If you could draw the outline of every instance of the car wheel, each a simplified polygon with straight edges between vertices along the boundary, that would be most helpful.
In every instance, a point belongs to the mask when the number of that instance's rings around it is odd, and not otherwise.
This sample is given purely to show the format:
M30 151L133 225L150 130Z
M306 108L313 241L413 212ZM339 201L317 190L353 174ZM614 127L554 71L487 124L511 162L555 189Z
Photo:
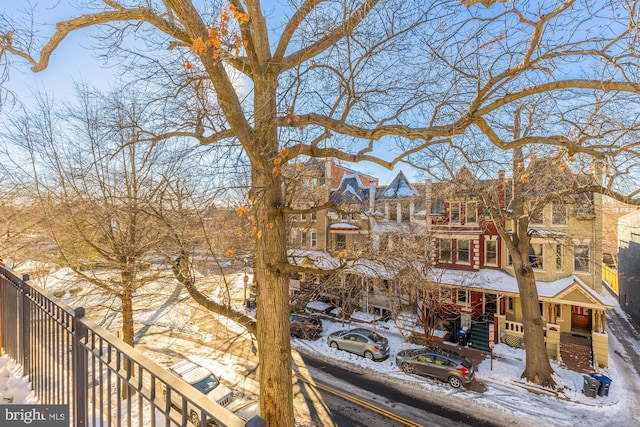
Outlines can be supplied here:
M366 358L373 361L374 357L373 353L369 351L365 351L364 356Z
M406 362L401 363L401 367L402 371L408 374L412 374L413 372L413 367L410 363Z
M190 415L189 419L193 425L200 426L200 420L198 415L196 411L192 410L190 413Z
M459 378L458 378L455 376L450 376L448 380L448 383L454 388L459 388L462 384L462 383Z
M339 347L337 343L338 342L332 341L330 343L330 347L335 349L339 349Z

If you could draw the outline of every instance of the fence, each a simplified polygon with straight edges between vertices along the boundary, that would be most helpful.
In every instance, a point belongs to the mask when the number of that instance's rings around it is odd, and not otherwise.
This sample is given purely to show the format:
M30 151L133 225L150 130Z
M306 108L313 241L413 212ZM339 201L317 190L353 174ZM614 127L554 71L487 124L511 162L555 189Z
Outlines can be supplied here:
M0 348L23 367L24 374L30 380L35 395L42 404L68 404L72 426L162 426L167 427L193 425L204 427L214 425L234 427L255 427L264 425L264 421L257 416L246 422L179 379L123 342L111 333L85 317L83 308L73 309L28 282L28 274L20 279L10 270L0 266Z
M605 264L602 264L602 278L609 284L610 288L614 291L617 296L619 293L618 272L614 270Z

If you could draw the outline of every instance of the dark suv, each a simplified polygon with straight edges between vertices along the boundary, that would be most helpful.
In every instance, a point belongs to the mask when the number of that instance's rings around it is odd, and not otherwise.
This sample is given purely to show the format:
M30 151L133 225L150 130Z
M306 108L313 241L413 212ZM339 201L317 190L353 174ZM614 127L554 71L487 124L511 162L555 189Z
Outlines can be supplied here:
M295 313L289 315L290 325L290 335L296 338L313 339L318 337L322 331L322 321L318 318L313 316Z

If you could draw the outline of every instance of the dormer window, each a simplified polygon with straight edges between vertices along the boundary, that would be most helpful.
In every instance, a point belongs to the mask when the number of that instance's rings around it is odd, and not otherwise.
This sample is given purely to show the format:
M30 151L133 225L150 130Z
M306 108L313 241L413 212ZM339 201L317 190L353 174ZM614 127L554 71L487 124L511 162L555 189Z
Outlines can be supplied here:
M477 223L477 216L478 206L477 202L467 202L466 205L466 223Z
M567 225L567 212L566 205L561 203L552 203L552 224L557 225Z
M449 222L455 224L460 224L460 203L458 202L450 202L449 205Z

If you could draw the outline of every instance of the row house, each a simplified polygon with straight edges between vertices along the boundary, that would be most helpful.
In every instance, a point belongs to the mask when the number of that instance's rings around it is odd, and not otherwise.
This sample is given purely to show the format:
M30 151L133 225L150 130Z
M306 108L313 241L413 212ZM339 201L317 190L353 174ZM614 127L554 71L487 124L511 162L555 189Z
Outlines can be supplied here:
M444 323L454 331L458 328L470 328L472 332L471 344L487 351L490 341L498 342L503 341L521 345L523 336L518 288L510 255L480 197L468 192L450 191L449 183L434 183L428 191L430 212L427 229L435 241L435 267L433 277L437 278L435 305ZM585 356L584 370L592 369L594 364L606 366L608 362L608 338L605 332L605 312L614 306L601 294L602 280L600 264L602 257L602 198L591 193L566 197L545 205L543 209L534 210L532 203L528 209L530 216L529 233L530 237L529 258L536 277L542 318L547 324L547 350L551 357L562 359L562 348L575 349ZM482 186L492 186L496 191L500 209L509 211L512 198L512 183L501 171L496 180L483 181ZM534 199L537 190L525 186L526 199ZM489 336L489 329L494 330L494 336ZM508 230L513 226L508 223L504 227Z
M464 327L480 332L470 340L478 348L489 349L488 324L494 324L494 342L505 341L518 346L523 336L519 298L511 258L481 197L471 191L453 191L450 182L411 183L402 172L388 185L379 185L375 178L325 160L305 168L308 178L314 176L316 188L324 190L322 198L305 201L307 207L333 201L338 207L316 212L315 218L296 218L291 227L291 248L297 259L317 265L319 257L314 251L335 257L380 260L382 268L355 268L345 272L341 287L350 289L349 299L359 310L384 316L393 315L424 303L427 288L431 309L437 311L441 327L449 329L453 338L457 329ZM562 338L573 345L578 337L595 357L589 363L607 366L608 341L605 331L605 311L614 305L601 295L602 223L601 196L585 194L552 202L531 216L530 227L531 244L529 254L538 284L541 315L547 324L547 348L551 357L561 358ZM481 181L483 186L493 186L501 209L509 211L512 198L512 181L501 171L496 179ZM325 288L324 296L340 306L345 296ZM313 285L321 285L322 278L305 279ZM305 278L295 278L298 289ZM393 263L401 259L410 259L410 263ZM535 198L535 189L531 190L527 197Z

